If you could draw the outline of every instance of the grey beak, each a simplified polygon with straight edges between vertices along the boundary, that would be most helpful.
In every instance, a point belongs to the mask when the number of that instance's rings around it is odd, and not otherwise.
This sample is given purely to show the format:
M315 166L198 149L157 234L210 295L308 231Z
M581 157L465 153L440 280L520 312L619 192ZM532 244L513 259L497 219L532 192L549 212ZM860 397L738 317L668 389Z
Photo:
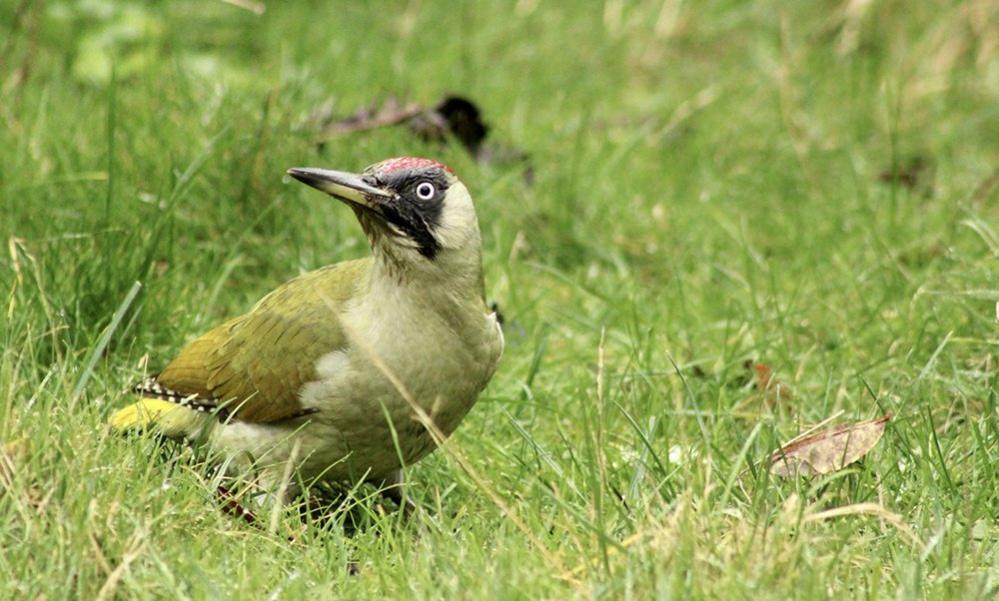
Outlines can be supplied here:
M294 178L310 186L343 200L377 210L379 200L383 201L394 198L393 194L382 189L370 185L359 175L351 173L317 168L291 168L286 172Z

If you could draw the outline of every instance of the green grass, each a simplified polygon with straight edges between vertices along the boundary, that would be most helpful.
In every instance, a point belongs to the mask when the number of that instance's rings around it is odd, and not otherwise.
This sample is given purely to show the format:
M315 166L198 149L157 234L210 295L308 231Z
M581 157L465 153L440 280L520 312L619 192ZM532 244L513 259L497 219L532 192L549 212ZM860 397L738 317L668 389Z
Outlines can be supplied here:
M999 297L999 13L991 2L809 2L605 2L561 8L551 3L399 3L394 6L270 1L262 17L221 2L10 1L0 4L0 441L27 440L8 456L0 508L0 597L9 598L493 598L986 598L999 593L999 331L994 306ZM360 528L344 530L345 511L304 526L294 511L278 515L274 533L257 530L218 511L209 470L147 438L116 438L103 424L135 377L162 365L188 338L241 311L278 283L302 271L367 253L350 211L282 177L285 168L304 164L351 170L399 154L431 155L452 165L474 193L483 229L488 292L507 316L507 349L494 381L448 445L409 471L410 493L423 508L410 520L381 512L365 488L353 495ZM306 123L330 98L341 115L392 94L428 103L454 91L480 102L495 142L529 151L535 174L533 186L512 166L475 164L458 146L435 146L396 127L317 145ZM859 464L820 479L777 480L765 469L768 453L806 428L838 413L840 422L884 414L895 414L881 443ZM766 362L795 392L790 408L771 412L751 387L745 361ZM914 186L888 176L920 159L926 164ZM818 512L860 503L879 510L831 518Z

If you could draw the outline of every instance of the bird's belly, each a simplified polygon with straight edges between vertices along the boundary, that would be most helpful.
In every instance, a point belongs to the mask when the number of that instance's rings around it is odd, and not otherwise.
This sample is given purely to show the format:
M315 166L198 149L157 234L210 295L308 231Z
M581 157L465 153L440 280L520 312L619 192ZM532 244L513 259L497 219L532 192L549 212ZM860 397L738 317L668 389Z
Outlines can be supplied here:
M426 426L420 415L430 418L437 434L447 437L454 431L471 408L495 369L499 351L487 348L483 354L453 344L448 350L438 349L399 353L396 346L372 360L359 349L351 352L337 351L320 358L316 370L318 379L305 385L300 394L303 407L317 410L304 421L268 426L237 424L222 429L237 427L227 437L227 448L245 448L251 439L259 439L256 446L261 447L269 440L273 445L267 456L269 464L282 464L296 457L303 476L334 480L381 479L400 468L418 461L436 448L435 436ZM261 437L261 428L270 430Z
M277 424L258 424L234 422L213 430L213 446L232 459L231 465L238 471L284 473L288 462L292 463L306 481L316 478L332 481L380 480L388 477L401 467L413 464L437 447L433 437L418 421L410 420L403 406L389 398L376 405L364 403L368 410L367 419L347 415L313 414L306 419Z
M420 418L421 413L432 420L434 430L445 438L455 430L493 374L503 348L502 335L494 321L473 340L459 339L449 332L435 332L429 337L424 329L418 337L412 332L383 330L368 339L368 346L356 345L349 350L327 353L315 364L316 379L302 387L299 397L303 408L316 410L306 418L273 424L234 423L217 429L215 446L230 455L250 456L255 466L280 466L280 474L289 461L296 463L304 479L319 477L325 480L375 480L388 477L401 467L418 461L436 448L435 437ZM428 345L427 339L439 341Z
M319 410L311 417L325 440L340 447L339 453L350 455L345 463L352 464L351 470L370 470L377 477L419 460L436 447L435 436L449 436L472 407L489 376L475 374L483 369L455 361L425 365L420 361L393 361L388 358L373 370L347 370L339 375L307 386L302 399L309 395L308 405ZM432 425L425 425L428 418Z

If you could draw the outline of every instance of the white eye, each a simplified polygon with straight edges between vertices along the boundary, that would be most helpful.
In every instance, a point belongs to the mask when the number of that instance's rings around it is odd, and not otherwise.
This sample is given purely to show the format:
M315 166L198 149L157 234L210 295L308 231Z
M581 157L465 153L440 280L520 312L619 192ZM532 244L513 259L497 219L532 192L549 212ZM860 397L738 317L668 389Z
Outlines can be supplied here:
M421 182L416 188L416 194L419 199L424 200L428 200L434 197L436 190L434 185L428 182Z

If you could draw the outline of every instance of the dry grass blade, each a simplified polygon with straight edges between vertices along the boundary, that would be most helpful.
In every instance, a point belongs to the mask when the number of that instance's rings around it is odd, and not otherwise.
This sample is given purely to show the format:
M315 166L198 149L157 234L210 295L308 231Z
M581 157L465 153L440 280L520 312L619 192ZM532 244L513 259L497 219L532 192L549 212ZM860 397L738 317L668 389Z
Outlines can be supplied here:
M97 598L99 600L114 598L119 584L131 565L140 555L146 543L146 533L142 530L137 530L130 539L128 548L122 557L120 562L109 575L98 593Z
M916 535L905 521L897 514L886 509L880 505L873 503L859 503L851 505L834 508L807 515L802 519L804 523L814 522L841 517L855 515L871 515L891 524L921 551L925 548L925 544Z
M0 492L10 488L13 482L16 471L17 460L24 454L27 446L27 442L24 438L1 444L0 445Z
M225 3L251 12L257 15L263 15L267 9L263 2L252 0L221 0Z
M795 440L773 453L771 457L771 472L782 477L790 477L798 475L808 476L829 473L840 469L858 460L868 453L879 441L891 416L886 415L876 419L839 426L813 435Z

